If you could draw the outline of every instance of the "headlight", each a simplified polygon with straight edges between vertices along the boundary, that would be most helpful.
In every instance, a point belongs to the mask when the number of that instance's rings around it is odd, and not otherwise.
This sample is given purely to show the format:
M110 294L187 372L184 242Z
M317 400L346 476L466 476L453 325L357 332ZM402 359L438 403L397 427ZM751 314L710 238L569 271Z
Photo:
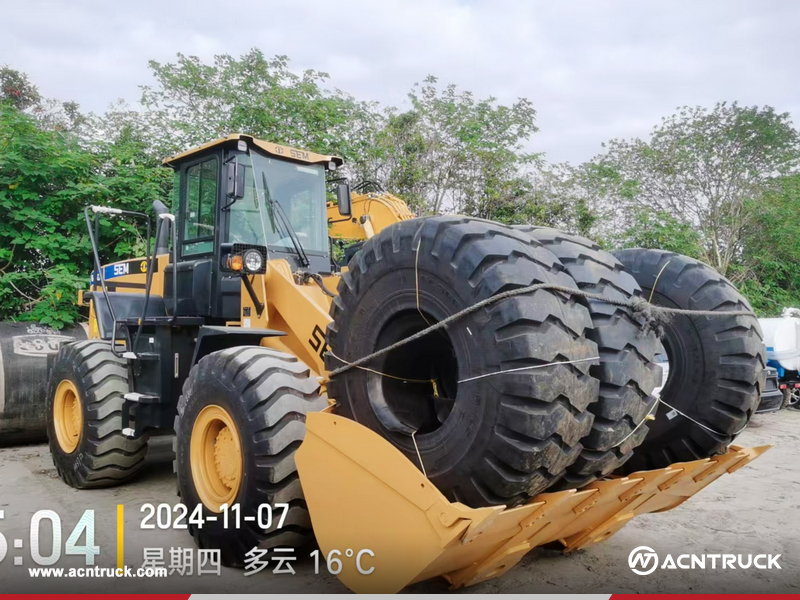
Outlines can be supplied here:
M243 258L245 268L250 272L256 273L262 269L264 262L263 256L259 251L252 249L245 251Z

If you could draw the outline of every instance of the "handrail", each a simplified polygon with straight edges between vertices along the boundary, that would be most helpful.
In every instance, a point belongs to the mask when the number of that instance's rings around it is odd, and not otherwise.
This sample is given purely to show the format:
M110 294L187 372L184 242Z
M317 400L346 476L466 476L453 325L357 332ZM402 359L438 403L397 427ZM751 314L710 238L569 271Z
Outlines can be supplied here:
M147 229L147 243L146 256L150 256L151 244L151 223L149 215L140 212L101 206L91 205L85 207L84 213L92 249L96 272L100 280L101 289L112 319L111 346L112 353L118 357L123 356L116 351L117 331L117 320L109 297L104 274L105 270L101 264L98 250L99 226L98 214L140 217L146 219ZM92 220L89 215L90 209L94 215L94 232L92 225ZM92 281L92 286L96 287L96 282Z

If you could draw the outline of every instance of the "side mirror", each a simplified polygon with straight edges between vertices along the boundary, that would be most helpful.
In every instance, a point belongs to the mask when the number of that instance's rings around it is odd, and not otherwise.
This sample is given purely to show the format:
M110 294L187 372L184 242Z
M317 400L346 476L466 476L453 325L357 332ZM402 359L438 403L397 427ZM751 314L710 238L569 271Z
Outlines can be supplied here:
M245 193L245 169L239 165L238 160L234 158L234 160L227 163L227 196L236 199L244 198Z
M338 184L337 191L337 200L339 212L342 216L348 217L352 215L352 208L351 193L349 184L343 182Z

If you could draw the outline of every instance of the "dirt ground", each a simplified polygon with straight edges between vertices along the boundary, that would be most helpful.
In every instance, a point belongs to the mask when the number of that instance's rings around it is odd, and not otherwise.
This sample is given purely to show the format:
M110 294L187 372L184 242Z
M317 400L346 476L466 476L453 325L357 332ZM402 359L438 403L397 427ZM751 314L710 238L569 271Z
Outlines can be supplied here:
M565 557L555 550L536 549L505 576L467 589L471 592L529 593L624 593L639 592L778 593L797 592L800 587L800 464L797 459L800 436L800 411L785 411L757 416L736 442L745 445L771 444L775 447L748 467L725 476L686 503L670 512L639 517L606 542ZM141 566L144 548L165 548L165 559L172 547L195 548L186 530L139 530L142 503L177 502L171 463L170 439L152 439L148 467L141 479L121 488L78 492L59 482L46 445L0 449L0 531L7 538L7 554L0 564L0 591L37 593L150 592L210 593L347 592L346 588L332 575L315 575L309 549L297 550L296 575L274 575L268 570L250 577L237 570L223 568L220 575L171 576L165 579L31 579L27 567L35 567L30 554L30 519L38 509L52 509L63 521L62 545L86 508L95 510L96 533L94 543L101 548L96 564L107 567L115 566L116 530L116 504L125 504L125 564ZM780 570L658 570L647 576L634 575L627 563L631 549L643 545L651 547L659 556L692 553L780 554ZM441 579L413 585L406 592L447 592L447 584ZM48 523L42 526L41 555L48 554L52 545ZM56 567L84 566L83 556L62 556ZM15 549L13 540L22 540L23 548ZM14 557L22 557L22 565L14 565Z

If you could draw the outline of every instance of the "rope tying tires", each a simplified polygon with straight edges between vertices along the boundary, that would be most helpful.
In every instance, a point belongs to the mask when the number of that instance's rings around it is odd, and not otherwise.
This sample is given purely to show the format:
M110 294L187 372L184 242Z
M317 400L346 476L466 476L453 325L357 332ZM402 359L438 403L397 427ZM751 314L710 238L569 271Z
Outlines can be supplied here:
M755 316L754 312L745 310L729 311L718 311L683 309L659 306L653 304L642 298L638 297L622 300L557 284L547 283L540 283L506 291L476 303L412 335L373 353L352 361L348 361L337 356L331 355L344 365L330 372L328 377L332 378L353 368L359 367L375 359L438 330L443 329L467 315L504 299L526 294L531 294L540 290L549 290L629 308L633 313L634 318L641 319L644 323L643 332L655 331L660 337L663 332L663 327L673 315L682 315L702 317L729 316Z

